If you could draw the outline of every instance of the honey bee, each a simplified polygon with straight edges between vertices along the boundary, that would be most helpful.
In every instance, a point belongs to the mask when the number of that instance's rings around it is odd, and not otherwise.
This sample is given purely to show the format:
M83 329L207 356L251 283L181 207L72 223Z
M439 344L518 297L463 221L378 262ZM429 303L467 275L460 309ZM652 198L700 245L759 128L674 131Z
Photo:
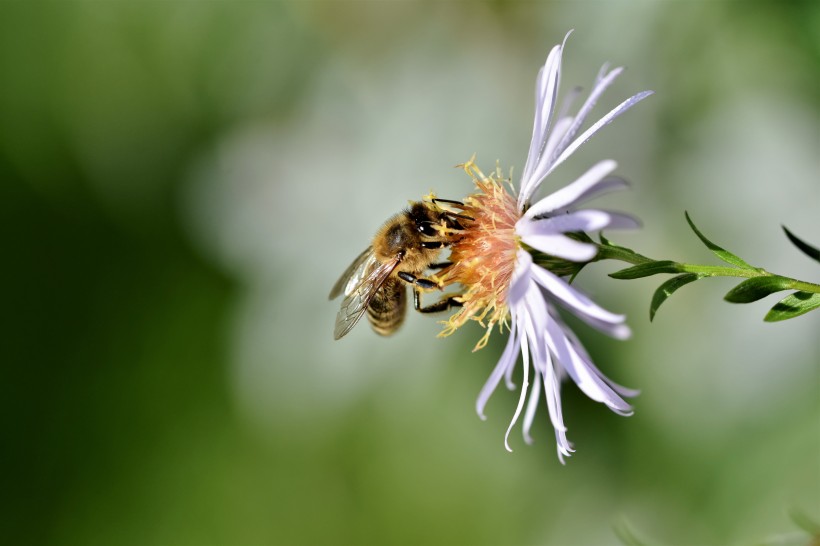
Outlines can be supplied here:
M421 313L439 312L461 304L453 297L444 297L438 302L426 307L421 306L420 290L441 289L437 283L422 276L426 270L446 267L449 263L435 263L442 249L448 246L464 228L460 222L471 221L470 217L447 210L442 204L464 205L460 202L433 198L431 201L412 202L408 208L388 219L376 234L370 246L359 255L335 283L329 295L331 301L343 293L344 297L335 322L334 338L338 340L349 332L366 312L374 332L384 336L393 334L404 321L406 306L406 283L413 287L414 308Z

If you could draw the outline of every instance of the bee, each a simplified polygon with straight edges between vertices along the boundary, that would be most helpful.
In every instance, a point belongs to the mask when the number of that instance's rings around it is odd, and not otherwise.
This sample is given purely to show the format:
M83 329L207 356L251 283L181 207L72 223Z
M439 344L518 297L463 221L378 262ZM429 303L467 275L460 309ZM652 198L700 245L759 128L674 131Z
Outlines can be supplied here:
M335 322L334 338L338 340L349 332L366 312L374 332L384 336L393 334L404 321L406 306L406 284L412 286L414 307L418 312L427 313L442 311L461 304L453 296L445 297L435 304L422 308L420 290L442 289L436 282L422 276L426 270L443 268L450 263L435 263L442 249L448 246L464 228L460 222L471 221L470 217L447 210L441 204L464 205L460 202L433 198L431 201L412 202L408 208L387 220L375 235L370 246L357 257L336 282L329 295L329 299L334 299L343 293L344 297Z

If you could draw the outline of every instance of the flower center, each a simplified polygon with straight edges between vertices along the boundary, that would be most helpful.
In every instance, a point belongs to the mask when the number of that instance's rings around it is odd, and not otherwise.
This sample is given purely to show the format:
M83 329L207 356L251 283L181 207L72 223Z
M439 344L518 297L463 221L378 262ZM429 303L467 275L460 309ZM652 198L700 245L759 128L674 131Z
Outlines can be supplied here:
M505 189L504 184L510 185L509 179L505 179L499 169L489 176L485 176L471 160L461 166L472 178L477 191L465 199L461 214L474 219L462 222L464 229L453 234L455 239L451 246L450 260L452 264L435 277L444 286L459 283L464 291L457 299L463 306L445 322L440 336L448 336L472 318L488 330L473 350L485 347L494 324L499 324L500 329L505 324L508 312L506 297L510 284L520 243L514 227L520 216L517 209L515 198Z

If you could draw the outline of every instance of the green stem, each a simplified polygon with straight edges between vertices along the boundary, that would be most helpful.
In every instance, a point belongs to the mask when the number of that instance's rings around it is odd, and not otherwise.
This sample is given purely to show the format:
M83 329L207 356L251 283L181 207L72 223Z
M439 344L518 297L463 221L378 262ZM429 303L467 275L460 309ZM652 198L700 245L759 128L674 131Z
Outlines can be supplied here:
M680 273L694 273L704 277L733 277L748 278L769 276L774 277L779 277L787 281L790 289L813 293L820 293L820 285L771 273L761 268L743 268L728 266L717 266L690 264L685 264L674 262ZM658 261L637 253L628 248L605 244L593 243L598 246L599 252L593 261L600 261L609 259L621 261L635 265L650 263Z

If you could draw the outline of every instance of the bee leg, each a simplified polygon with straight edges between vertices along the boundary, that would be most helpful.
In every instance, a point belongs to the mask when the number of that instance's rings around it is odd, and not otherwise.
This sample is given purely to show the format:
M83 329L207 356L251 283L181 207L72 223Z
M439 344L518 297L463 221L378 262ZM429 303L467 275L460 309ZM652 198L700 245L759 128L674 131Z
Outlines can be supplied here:
M442 269L449 266L453 265L453 263L448 261L449 262L444 262L434 263L429 266L428 265L428 269L434 269L432 270Z
M419 312L424 313L432 313L444 311L452 307L462 307L462 302L458 301L452 296L448 296L443 298L436 303L423 307L421 305L421 296L420 291L415 287L413 291L414 309Z
M461 230L463 229L454 218L459 218L468 220L473 221L474 219L469 216L451 211L444 207L440 207L444 209L448 216L454 223L456 228ZM433 203L437 205L440 203L444 203L454 205L458 207L464 207L464 203L459 201L437 198L433 198Z
M437 204L440 203L445 203L463 206L464 204L465 203L459 201L446 199L438 198L434 198L432 201Z
M448 245L446 244L448 243L441 241L432 241L430 242L423 242L422 241L421 246L426 249L440 249Z
M462 303L456 300L454 296L448 296L444 297L436 303L425 307L421 306L421 294L419 288L424 289L440 289L439 285L432 280L416 277L408 272L398 272L399 278L413 286L413 291L414 309L422 313L433 313L443 311L453 307L461 307ZM445 266L450 264L446 261L444 264L433 264Z
M416 277L410 273L404 272L399 272L398 274L399 278L408 283L414 286L414 292L416 289L415 287L420 287L424 289L436 289L440 288L438 284L428 279Z

